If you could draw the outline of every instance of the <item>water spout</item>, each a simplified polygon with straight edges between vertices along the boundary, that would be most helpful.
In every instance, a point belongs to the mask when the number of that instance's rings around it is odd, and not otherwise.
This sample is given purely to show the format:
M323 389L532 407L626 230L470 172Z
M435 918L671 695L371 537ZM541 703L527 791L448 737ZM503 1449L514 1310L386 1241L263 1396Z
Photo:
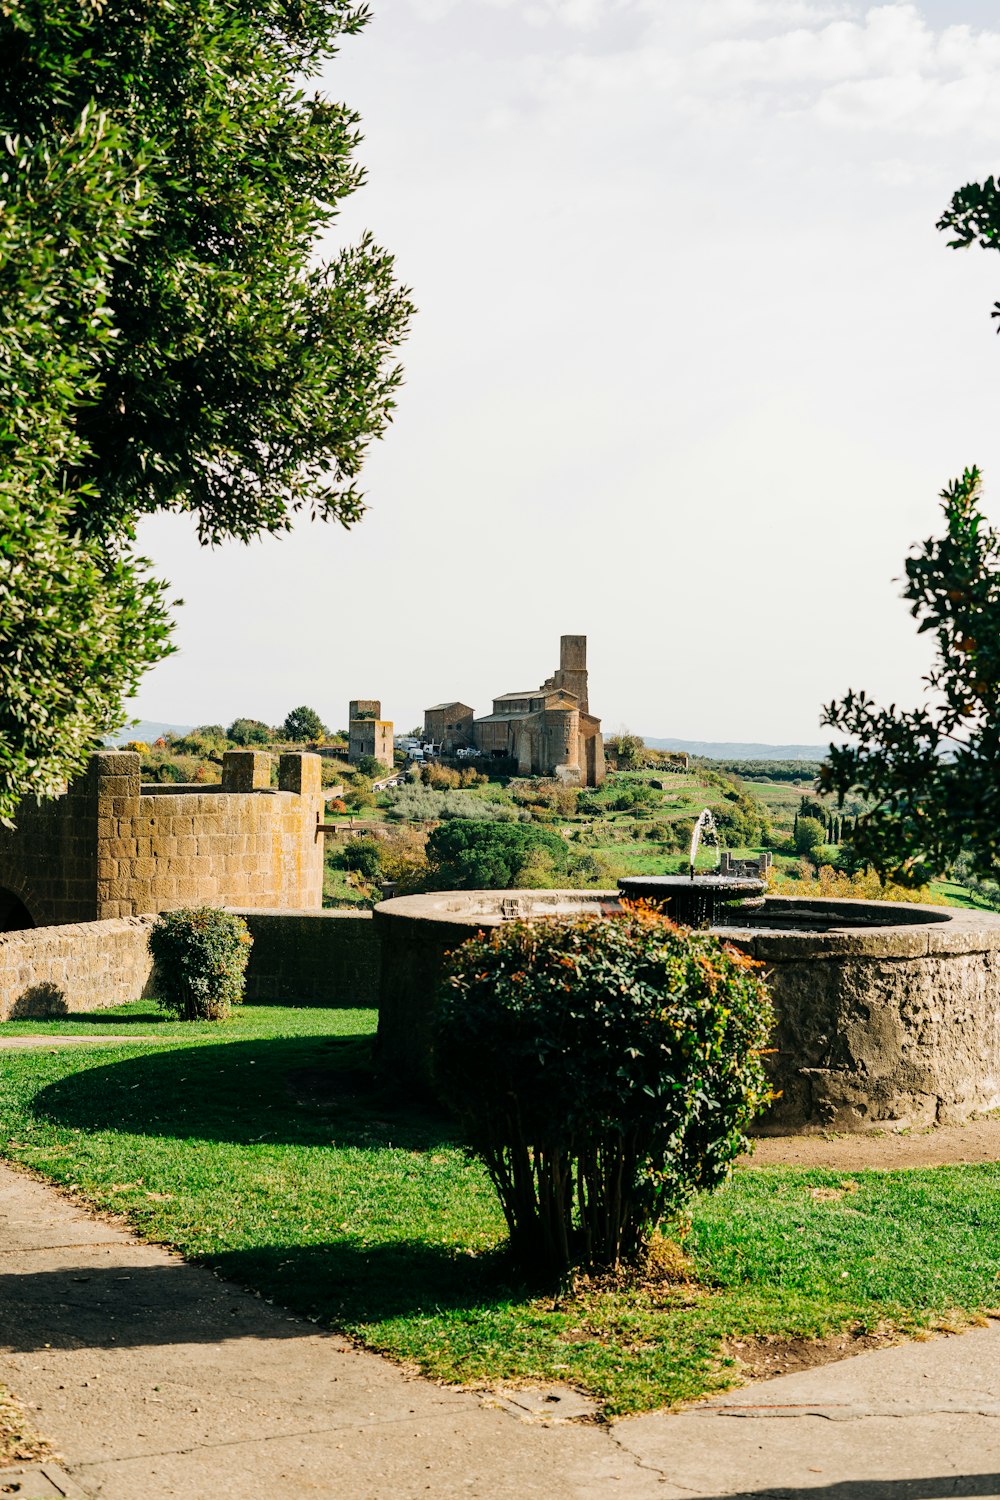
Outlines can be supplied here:
M698 851L704 835L709 834L717 847L719 843L717 827L711 809L704 808L695 823L692 835L689 858L689 873L692 881L695 877L695 867Z

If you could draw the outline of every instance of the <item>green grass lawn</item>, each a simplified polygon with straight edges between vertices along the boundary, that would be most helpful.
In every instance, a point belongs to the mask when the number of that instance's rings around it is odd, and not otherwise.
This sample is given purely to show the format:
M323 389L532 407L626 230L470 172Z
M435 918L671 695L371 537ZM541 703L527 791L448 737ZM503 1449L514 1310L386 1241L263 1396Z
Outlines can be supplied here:
M447 1115L409 1104L369 1069L373 1012L246 1006L225 1023L179 1027L141 1005L89 1018L7 1024L3 1032L121 1030L122 1042L87 1048L0 1052L0 1127L4 1154L73 1189L98 1208L125 1215L142 1235L168 1243L262 1294L442 1379L474 1383L565 1380L593 1393L609 1413L647 1410L725 1386L739 1377L726 1343L765 1337L814 1337L849 1329L914 1331L945 1320L959 1324L1000 1303L1000 1168L992 1165L889 1173L743 1169L720 1192L694 1202L686 1246L693 1268L687 1283L649 1277L644 1284L540 1296L510 1278L503 1256L504 1225L485 1174L461 1149ZM128 1035L155 1029L161 1045L128 1044Z

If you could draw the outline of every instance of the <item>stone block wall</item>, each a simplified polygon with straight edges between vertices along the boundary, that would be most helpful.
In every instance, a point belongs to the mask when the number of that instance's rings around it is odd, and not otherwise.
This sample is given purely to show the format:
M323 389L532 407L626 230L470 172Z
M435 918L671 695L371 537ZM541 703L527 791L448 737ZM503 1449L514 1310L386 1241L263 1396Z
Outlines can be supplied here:
M19 899L36 925L60 922L71 923L93 920L96 915L98 808L105 764L95 757L84 776L59 798L41 803L27 802L19 808L16 829L0 828L0 885Z
M246 909L240 913L247 922L254 941L247 976L247 1000L278 1004L318 1004L349 1008L375 1008L378 1003L380 964L378 937L370 911L270 911Z
M147 944L152 917L61 925L0 934L0 1020L67 1014L112 1006L149 995L153 967Z
M258 751L227 752L221 787L141 786L139 756L131 752L101 752L93 757L86 775L60 799L19 810L17 829L0 832L0 887L17 895L36 925L111 919L199 904L278 908L321 908L324 848L318 830L324 804L318 755L281 755L277 789L271 788L271 757Z
M142 916L0 933L0 1020L79 1013L157 996L158 988L147 939L155 917ZM254 939L247 971L246 999L251 1003L337 1006L347 1008L373 1008L377 1005L380 967L377 936L370 912L266 911L247 909L242 912Z

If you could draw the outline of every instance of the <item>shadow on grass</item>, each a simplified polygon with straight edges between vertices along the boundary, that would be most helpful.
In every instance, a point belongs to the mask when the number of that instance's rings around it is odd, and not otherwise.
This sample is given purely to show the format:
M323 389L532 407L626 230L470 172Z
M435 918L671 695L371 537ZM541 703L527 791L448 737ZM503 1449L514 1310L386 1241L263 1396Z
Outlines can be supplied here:
M495 1306L525 1292L502 1250L473 1256L417 1241L402 1240L363 1246L346 1241L304 1246L264 1246L212 1255L208 1262L217 1273L241 1286L259 1290L291 1310L338 1328L367 1325L395 1318L456 1309L468 1311Z
M35 1013L11 1013L7 1020L68 1021L74 1025L95 1026L110 1030L118 1028L139 1027L145 1029L177 1018L157 1009L126 1014L111 1014L107 1011L71 1012L67 1009L43 1011Z
M308 1037L257 1040L175 1049L78 1069L40 1091L34 1098L34 1113L59 1125L90 1132L99 1131L233 1143L314 1146L400 1147L416 1151L457 1142L451 1117L425 1102L415 1103L390 1082L379 1079L370 1067L371 1042L369 1037Z
M269 1246L210 1257L208 1264L225 1279L282 1304L275 1310L245 1296L199 1267L172 1259L153 1265L118 1259L109 1267L82 1256L79 1264L47 1270L0 1274L0 1336L5 1347L17 1352L32 1352L45 1348L147 1347L253 1338L283 1340L313 1335L312 1323L290 1322L282 1308L345 1328L394 1316L451 1307L471 1310L505 1300L494 1257L484 1257L485 1264L422 1244L403 1242L364 1249L344 1243L313 1246Z

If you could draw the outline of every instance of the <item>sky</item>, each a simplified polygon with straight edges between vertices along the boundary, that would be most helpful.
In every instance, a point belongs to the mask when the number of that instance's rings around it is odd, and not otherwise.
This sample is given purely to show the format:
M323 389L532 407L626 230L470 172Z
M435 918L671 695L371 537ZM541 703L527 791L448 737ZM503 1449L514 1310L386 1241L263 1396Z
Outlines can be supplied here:
M251 716L275 723L301 702L342 728L350 697L376 697L401 730L420 722L424 706L455 697L487 713L494 694L536 686L557 666L560 634L588 634L592 708L612 730L688 739L822 742L821 706L853 687L906 707L921 701L930 652L899 594L907 551L938 528L940 488L972 462L985 469L988 512L1000 524L1000 346L989 311L1000 296L1000 259L986 251L952 252L934 225L956 189L1000 168L1000 18L985 0L868 5L819 0L375 0L373 22L326 67L322 87L361 112L366 186L347 201L326 250L370 230L390 250L419 310L401 357L406 375L393 425L370 451L362 480L370 510L354 530L304 521L286 538L201 550L186 517L160 516L143 523L141 545L178 596L176 655L150 672L131 708L136 717L189 724Z

